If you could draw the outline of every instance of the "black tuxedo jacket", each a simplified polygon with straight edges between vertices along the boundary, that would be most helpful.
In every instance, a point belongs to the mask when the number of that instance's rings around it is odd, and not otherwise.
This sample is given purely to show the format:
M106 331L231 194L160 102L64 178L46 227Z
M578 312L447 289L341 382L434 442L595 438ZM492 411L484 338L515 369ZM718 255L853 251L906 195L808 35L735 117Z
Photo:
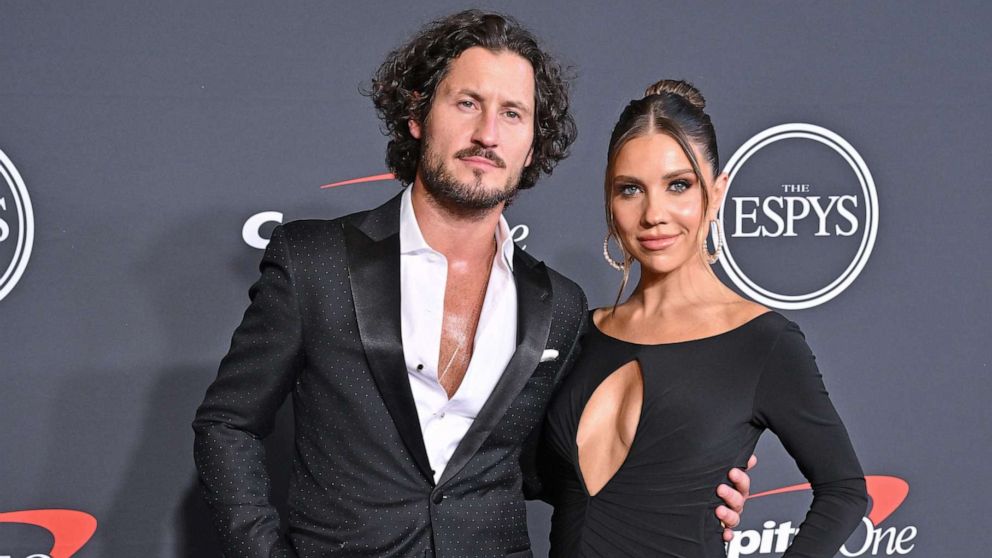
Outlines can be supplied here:
M401 342L400 301L399 195L377 209L329 221L298 221L276 228L260 265L261 277L250 289L251 303L194 421L196 465L228 557L407 557L530 556L523 494L536 488L532 450L549 396L575 355L586 314L586 299L578 286L519 249L514 252L514 275L518 297L518 346L495 389L452 456L438 484L433 480L407 375ZM269 486L261 439L271 431L276 410L291 393L295 419L295 455L290 487L287 533L279 531L279 519L268 498ZM541 363L544 349L558 350L558 359Z

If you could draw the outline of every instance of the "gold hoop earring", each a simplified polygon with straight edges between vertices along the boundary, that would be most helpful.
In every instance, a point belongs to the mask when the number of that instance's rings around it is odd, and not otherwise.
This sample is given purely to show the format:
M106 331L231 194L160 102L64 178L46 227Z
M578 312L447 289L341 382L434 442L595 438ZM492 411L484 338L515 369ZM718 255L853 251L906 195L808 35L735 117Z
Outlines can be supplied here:
M625 263L618 262L611 257L609 253L609 240L614 236L613 232L609 232L606 236L603 246L603 257L610 266L619 271L624 271ZM623 249L621 245L621 250L623 253ZM626 256L623 260L626 261Z
M710 233L713 237L714 250L710 252L707 245L705 236L700 247L705 261L711 265L716 263L719 259L723 242L720 224L716 219L710 220Z

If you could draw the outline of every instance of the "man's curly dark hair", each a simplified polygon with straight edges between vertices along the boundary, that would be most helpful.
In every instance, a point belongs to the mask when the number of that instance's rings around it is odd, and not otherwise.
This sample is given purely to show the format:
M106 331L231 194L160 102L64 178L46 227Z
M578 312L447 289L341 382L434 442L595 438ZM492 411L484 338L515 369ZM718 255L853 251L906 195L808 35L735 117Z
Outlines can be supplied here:
M568 155L568 150L576 136L576 126L569 112L568 85L561 66L554 58L540 48L535 37L511 17L477 10L466 10L432 22L408 42L390 53L373 77L369 94L384 125L384 134L390 136L386 160L388 167L402 183L409 184L414 181L422 143L410 134L408 120L424 123L429 113L436 88L445 76L451 62L467 49L478 46L494 52L509 51L530 61L535 73L535 128L532 163L522 171L519 188L524 189L533 187L542 172L550 174L557 163Z

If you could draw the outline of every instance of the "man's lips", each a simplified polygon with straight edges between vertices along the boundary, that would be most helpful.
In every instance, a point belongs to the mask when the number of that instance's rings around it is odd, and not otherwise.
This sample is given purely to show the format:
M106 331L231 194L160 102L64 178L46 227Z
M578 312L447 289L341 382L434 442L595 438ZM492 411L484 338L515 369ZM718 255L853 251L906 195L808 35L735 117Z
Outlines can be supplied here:
M637 237L637 239L643 248L653 251L663 250L674 244L678 240L679 235L647 235Z
M474 166L478 166L488 168L499 168L499 165L494 161L485 157L479 156L471 156L469 157L461 157L460 160Z

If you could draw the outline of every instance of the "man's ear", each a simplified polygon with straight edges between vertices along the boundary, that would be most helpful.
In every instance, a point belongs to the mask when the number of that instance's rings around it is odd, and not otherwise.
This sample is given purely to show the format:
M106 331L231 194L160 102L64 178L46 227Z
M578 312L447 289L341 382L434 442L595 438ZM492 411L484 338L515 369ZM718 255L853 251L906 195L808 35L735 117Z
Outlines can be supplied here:
M524 169L530 166L533 160L533 156L534 150L533 146L532 146L529 151L526 158L524 165Z
M422 98L421 92L413 91L407 105L409 118L408 123L408 129L413 137L418 140L422 139L422 123L415 118L416 111L413 109Z

